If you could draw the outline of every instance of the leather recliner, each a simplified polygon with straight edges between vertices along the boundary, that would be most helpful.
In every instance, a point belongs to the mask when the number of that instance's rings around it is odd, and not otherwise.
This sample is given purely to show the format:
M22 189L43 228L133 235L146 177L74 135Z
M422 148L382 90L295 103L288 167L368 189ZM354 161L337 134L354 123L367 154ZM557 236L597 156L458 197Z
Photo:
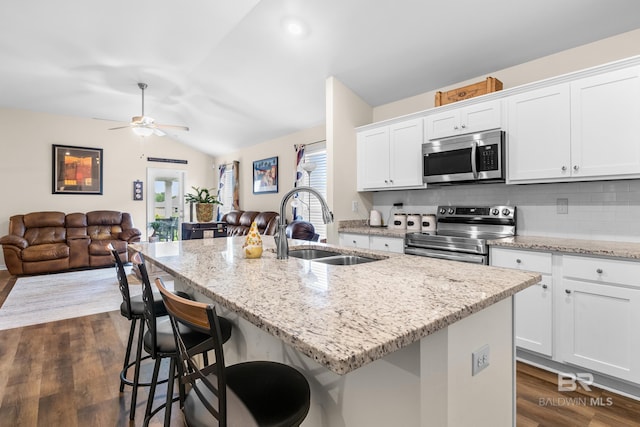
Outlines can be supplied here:
M227 235L230 236L244 235L248 234L251 225L254 220L257 224L258 230L261 235L274 235L277 231L277 226L279 218L279 214L277 212L267 211L263 212L235 210L227 213L220 219L227 224Z
M9 272L13 275L36 274L68 270L77 268L98 267L115 265L107 245L112 244L119 254L123 263L128 261L127 247L129 243L140 241L141 231L134 227L130 213L104 210L85 213L39 212L11 216L9 223L9 234L0 239L3 249L5 263Z

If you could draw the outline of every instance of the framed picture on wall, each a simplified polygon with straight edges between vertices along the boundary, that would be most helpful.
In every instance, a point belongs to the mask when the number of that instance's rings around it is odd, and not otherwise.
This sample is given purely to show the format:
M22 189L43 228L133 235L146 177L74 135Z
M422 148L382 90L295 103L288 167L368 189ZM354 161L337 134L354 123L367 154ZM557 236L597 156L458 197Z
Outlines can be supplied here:
M278 156L255 161L253 163L253 194L278 193Z
M103 149L94 148L57 145L53 144L52 167L52 194L103 194Z

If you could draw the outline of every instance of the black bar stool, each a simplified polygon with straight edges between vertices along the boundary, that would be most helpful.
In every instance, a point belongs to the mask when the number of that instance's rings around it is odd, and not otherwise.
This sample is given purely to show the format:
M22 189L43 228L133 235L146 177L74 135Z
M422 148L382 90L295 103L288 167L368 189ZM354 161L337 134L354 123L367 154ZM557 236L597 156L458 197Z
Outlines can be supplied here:
M216 425L223 427L229 425L246 427L253 426L278 426L282 427L299 426L306 417L310 407L310 388L308 382L300 372L292 367L279 363L267 361L251 361L225 367L222 343L224 338L221 319L216 313L214 306L181 298L167 291L161 280L157 279L156 284L164 299L179 350L181 367L179 371L181 384L191 383L191 388L185 399L183 410L188 427L212 426ZM194 357L199 349L190 347L185 335L182 331L185 326L205 333L211 338L216 358L215 364L200 368Z
M172 327L168 315L158 319L154 295L144 262L138 253L131 258L133 262L137 264L142 278L143 288L144 315L147 331L144 335L143 341L144 349L155 361L145 413L144 426L148 425L151 418L161 410L165 409L164 426L170 427L172 403L179 400L182 404L185 394L183 384L179 388L179 396L174 399L173 394L174 381L176 374L180 374L180 364L175 363L178 359L178 353ZM202 354L205 366L208 365L208 359L207 352L214 348L207 334L182 326L181 333L185 336L184 341L189 349L197 349L197 354ZM153 404L161 361L165 358L169 358L169 368L166 401L153 410ZM222 342L226 342L231 336L232 323L227 319L221 318L222 330Z

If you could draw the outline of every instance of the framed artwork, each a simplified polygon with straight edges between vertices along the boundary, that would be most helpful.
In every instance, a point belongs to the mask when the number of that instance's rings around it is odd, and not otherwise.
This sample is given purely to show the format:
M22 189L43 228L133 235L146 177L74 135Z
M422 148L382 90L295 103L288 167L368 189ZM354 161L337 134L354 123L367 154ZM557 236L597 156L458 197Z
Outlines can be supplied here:
M255 161L253 163L253 194L278 193L278 156Z
M52 159L53 163L52 172L52 194L103 194L103 150L96 148L79 147L58 145L53 145Z

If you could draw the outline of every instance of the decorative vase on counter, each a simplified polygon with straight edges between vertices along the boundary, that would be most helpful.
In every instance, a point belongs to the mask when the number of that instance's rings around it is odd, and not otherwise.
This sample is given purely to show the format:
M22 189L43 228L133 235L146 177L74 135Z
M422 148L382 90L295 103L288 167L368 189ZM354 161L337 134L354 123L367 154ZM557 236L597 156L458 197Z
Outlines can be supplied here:
M211 203L196 203L196 218L198 222L211 222L213 218L213 213L215 204Z
M255 221L253 221L250 228L243 246L244 253L246 258L260 258L262 254L263 250L263 246L261 237L258 231L257 224Z

